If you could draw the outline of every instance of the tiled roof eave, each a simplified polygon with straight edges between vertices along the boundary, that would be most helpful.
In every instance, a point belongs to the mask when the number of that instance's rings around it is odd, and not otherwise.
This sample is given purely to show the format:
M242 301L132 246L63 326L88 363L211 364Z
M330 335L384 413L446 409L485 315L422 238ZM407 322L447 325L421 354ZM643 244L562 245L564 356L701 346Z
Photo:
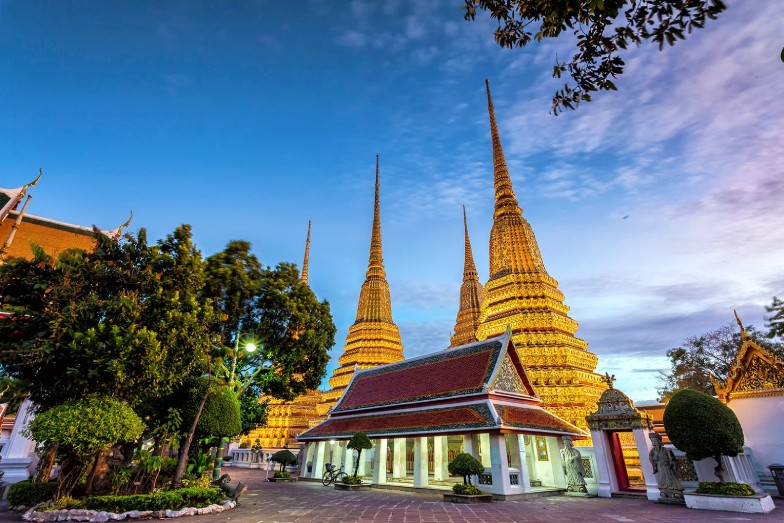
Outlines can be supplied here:
M356 415L364 415L381 412L419 410L427 410L430 408L442 406L450 406L467 402L485 401L489 398L486 390L481 391L449 396L439 397L432 397L386 405L377 405L366 407L360 407L349 410L335 411L331 412L331 418L341 418Z

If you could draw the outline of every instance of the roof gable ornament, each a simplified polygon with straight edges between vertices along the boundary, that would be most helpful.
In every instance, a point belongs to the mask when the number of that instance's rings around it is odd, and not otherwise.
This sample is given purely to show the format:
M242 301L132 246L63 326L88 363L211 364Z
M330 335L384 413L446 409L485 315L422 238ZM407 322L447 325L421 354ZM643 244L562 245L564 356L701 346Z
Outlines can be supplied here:
M503 346L502 353L498 360L496 367L490 377L486 386L487 390L493 390L502 391L531 396L537 398L539 398L533 387L525 369L520 360L513 342L511 327L512 326L508 325L502 341Z
M734 398L757 396L775 396L784 395L784 360L779 358L752 339L743 326L736 312L735 313L736 320L740 326L742 339L740 348L725 380L722 384L712 374L710 377L717 395L721 401L727 403Z
M26 194L28 189L36 186L42 176L42 168L39 168L39 174L34 180L17 189L11 190L3 190L3 194L9 199L4 203L0 203L1 208L0 209L0 225L4 222L9 212L13 210L24 197Z

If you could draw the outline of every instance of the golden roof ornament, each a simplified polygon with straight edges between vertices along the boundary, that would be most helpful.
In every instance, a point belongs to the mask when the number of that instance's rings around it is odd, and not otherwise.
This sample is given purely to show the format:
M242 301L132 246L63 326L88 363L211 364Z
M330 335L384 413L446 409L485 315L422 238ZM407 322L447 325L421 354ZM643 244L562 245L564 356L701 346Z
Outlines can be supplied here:
M308 228L306 242L304 257L302 266L301 277L301 282L308 285L308 278L309 258L311 225L311 221L309 219L308 224Z
M604 376L600 378L602 382L606 383L609 389L613 389L615 387L613 386L615 379L615 375L610 375L607 371Z
M733 310L736 321L738 324L740 328L741 334L741 339L751 338L750 337L750 336L743 325L736 310Z
M464 226L464 266L463 281L460 291L460 302L453 334L450 339L450 348L456 347L477 341L476 332L479 322L483 289L479 279L473 256L467 224L467 220L465 207L463 204Z
M129 218L122 224L117 228L112 231L107 232L107 236L115 239L119 239L121 235L123 230L129 226L133 218L133 212L131 209Z
M389 285L384 270L380 216L380 207L379 158L376 154L374 210L369 260L365 283L361 287L355 323L349 327L343 354L339 359L340 366L329 380L331 390L323 394L324 401L319 407L319 415L325 415L341 396L354 373L354 368L365 369L403 360L403 349L398 327L393 323Z

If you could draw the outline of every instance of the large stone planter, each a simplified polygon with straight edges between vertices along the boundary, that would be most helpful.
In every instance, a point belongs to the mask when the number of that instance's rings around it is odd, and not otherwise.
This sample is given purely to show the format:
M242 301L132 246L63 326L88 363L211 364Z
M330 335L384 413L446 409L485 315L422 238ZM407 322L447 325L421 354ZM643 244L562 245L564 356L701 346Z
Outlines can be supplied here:
M268 481L273 482L283 482L281 483L289 482L293 482L297 481L297 477L289 477L285 478L281 477L276 478L274 477L270 477L269 476Z
M684 499L688 508L707 510L717 510L750 513L767 513L772 511L775 507L772 499L769 494L757 494L749 496L732 496L709 494L698 494L695 492L684 492Z
M336 490L349 491L359 491L370 490L372 484L347 484L340 482L335 482L334 487Z
M492 494L467 495L451 493L444 493L443 496L445 502L468 504L483 503L491 503L493 498Z

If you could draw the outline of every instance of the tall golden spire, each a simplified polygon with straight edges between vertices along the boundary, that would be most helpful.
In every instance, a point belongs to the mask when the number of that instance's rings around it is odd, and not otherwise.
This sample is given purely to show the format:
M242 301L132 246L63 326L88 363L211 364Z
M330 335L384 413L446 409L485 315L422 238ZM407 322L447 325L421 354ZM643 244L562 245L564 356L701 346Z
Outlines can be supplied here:
M301 275L301 282L308 285L309 255L311 226L311 222L309 219L308 224L308 228L306 242L305 250L302 268Z
M324 401L320 407L320 414L324 414L337 402L351 379L355 368L364 369L403 360L403 349L398 328L392 320L390 292L383 264L383 255L381 238L378 154L376 164L374 211L369 259L366 279L361 288L355 323L349 327L343 354L339 359L340 366L329 380L331 390L324 394Z
M569 307L564 303L564 296L558 289L558 282L547 274L532 228L523 216L514 192L502 149L488 80L486 82L487 96L493 156L495 205L489 245L490 275L484 289L480 316L476 336L480 340L500 334L511 324L515 345L541 399L545 408L582 428L586 428L585 417L594 411L601 392L606 388L599 375L593 372L599 359L587 350L587 343L575 336L579 324L568 316Z
M467 225L467 220L465 206L463 206L465 247L463 281L460 291L460 303L453 335L450 340L450 348L459 346L477 341L476 332L479 322L483 289L479 279L473 256Z

